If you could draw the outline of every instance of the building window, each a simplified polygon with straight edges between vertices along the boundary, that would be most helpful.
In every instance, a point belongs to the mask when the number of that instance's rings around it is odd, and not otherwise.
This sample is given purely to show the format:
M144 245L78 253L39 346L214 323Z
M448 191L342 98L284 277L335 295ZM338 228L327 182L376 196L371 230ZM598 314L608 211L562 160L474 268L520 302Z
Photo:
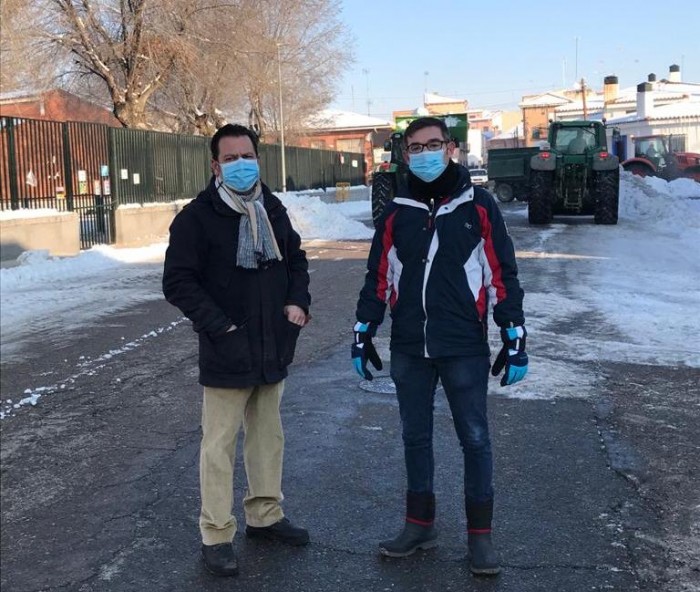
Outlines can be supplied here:
M326 149L326 142L323 140L311 140L309 144L310 148L317 149Z
M363 139L340 139L336 141L336 150L341 152L364 153L364 143Z
M673 135L670 139L670 144L669 149L673 152L686 152L686 135Z

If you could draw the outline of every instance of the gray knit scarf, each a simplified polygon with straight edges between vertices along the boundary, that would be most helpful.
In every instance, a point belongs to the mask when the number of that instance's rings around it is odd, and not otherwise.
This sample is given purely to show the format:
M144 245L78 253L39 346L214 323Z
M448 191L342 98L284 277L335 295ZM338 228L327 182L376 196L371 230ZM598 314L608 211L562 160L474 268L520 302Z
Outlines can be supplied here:
M239 236L237 248L237 265L244 268L255 269L263 262L276 259L283 260L273 232L272 227L263 204L263 196L261 184L259 180L248 193L239 193L224 184L218 179L217 189L222 200L230 207L241 215L239 226Z

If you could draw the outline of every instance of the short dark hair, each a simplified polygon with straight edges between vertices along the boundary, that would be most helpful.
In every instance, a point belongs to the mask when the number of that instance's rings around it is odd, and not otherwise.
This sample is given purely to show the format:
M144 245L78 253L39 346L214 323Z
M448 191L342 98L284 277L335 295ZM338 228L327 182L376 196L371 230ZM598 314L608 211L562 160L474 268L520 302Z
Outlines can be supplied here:
M437 127L441 130L444 140L451 141L452 139L444 120L434 117L420 117L420 118L413 120L407 127L404 134L404 142L408 143L408 137L411 136L421 129L429 127Z
M250 138L254 148L256 156L258 156L258 137L256 133L250 129L240 124L226 124L217 130L212 138L210 145L211 152L213 160L218 160L219 154L219 143L221 138L226 136L239 137L246 136Z

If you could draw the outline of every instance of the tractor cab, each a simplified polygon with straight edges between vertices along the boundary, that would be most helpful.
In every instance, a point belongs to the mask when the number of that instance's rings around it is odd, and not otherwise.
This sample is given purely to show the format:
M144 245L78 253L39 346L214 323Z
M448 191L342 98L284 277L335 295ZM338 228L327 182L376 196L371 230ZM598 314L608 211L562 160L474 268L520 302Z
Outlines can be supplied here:
M647 137L639 137L635 139L634 152L635 158L646 159L653 165L658 175L663 176L664 169L668 166L670 161L669 156L671 153L667 143L667 138L664 136L649 136Z
M622 163L624 169L636 175L643 176L657 176L668 181L681 177L700 178L700 155L687 152L674 152L671 146L671 136L663 135L638 136L633 138L634 156Z

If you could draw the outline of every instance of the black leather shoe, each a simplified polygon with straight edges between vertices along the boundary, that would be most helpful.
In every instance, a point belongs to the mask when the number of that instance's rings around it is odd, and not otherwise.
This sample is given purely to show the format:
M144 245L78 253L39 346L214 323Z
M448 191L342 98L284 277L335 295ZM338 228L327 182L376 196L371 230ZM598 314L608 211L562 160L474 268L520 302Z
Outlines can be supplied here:
M224 543L215 545L202 545L202 555L205 567L211 573L217 576L236 576L239 572L237 559L231 543Z
M309 535L307 530L293 525L287 518L283 518L276 523L266 527L255 527L248 525L246 527L246 535L251 538L260 538L275 541L294 546L303 546L310 542Z

